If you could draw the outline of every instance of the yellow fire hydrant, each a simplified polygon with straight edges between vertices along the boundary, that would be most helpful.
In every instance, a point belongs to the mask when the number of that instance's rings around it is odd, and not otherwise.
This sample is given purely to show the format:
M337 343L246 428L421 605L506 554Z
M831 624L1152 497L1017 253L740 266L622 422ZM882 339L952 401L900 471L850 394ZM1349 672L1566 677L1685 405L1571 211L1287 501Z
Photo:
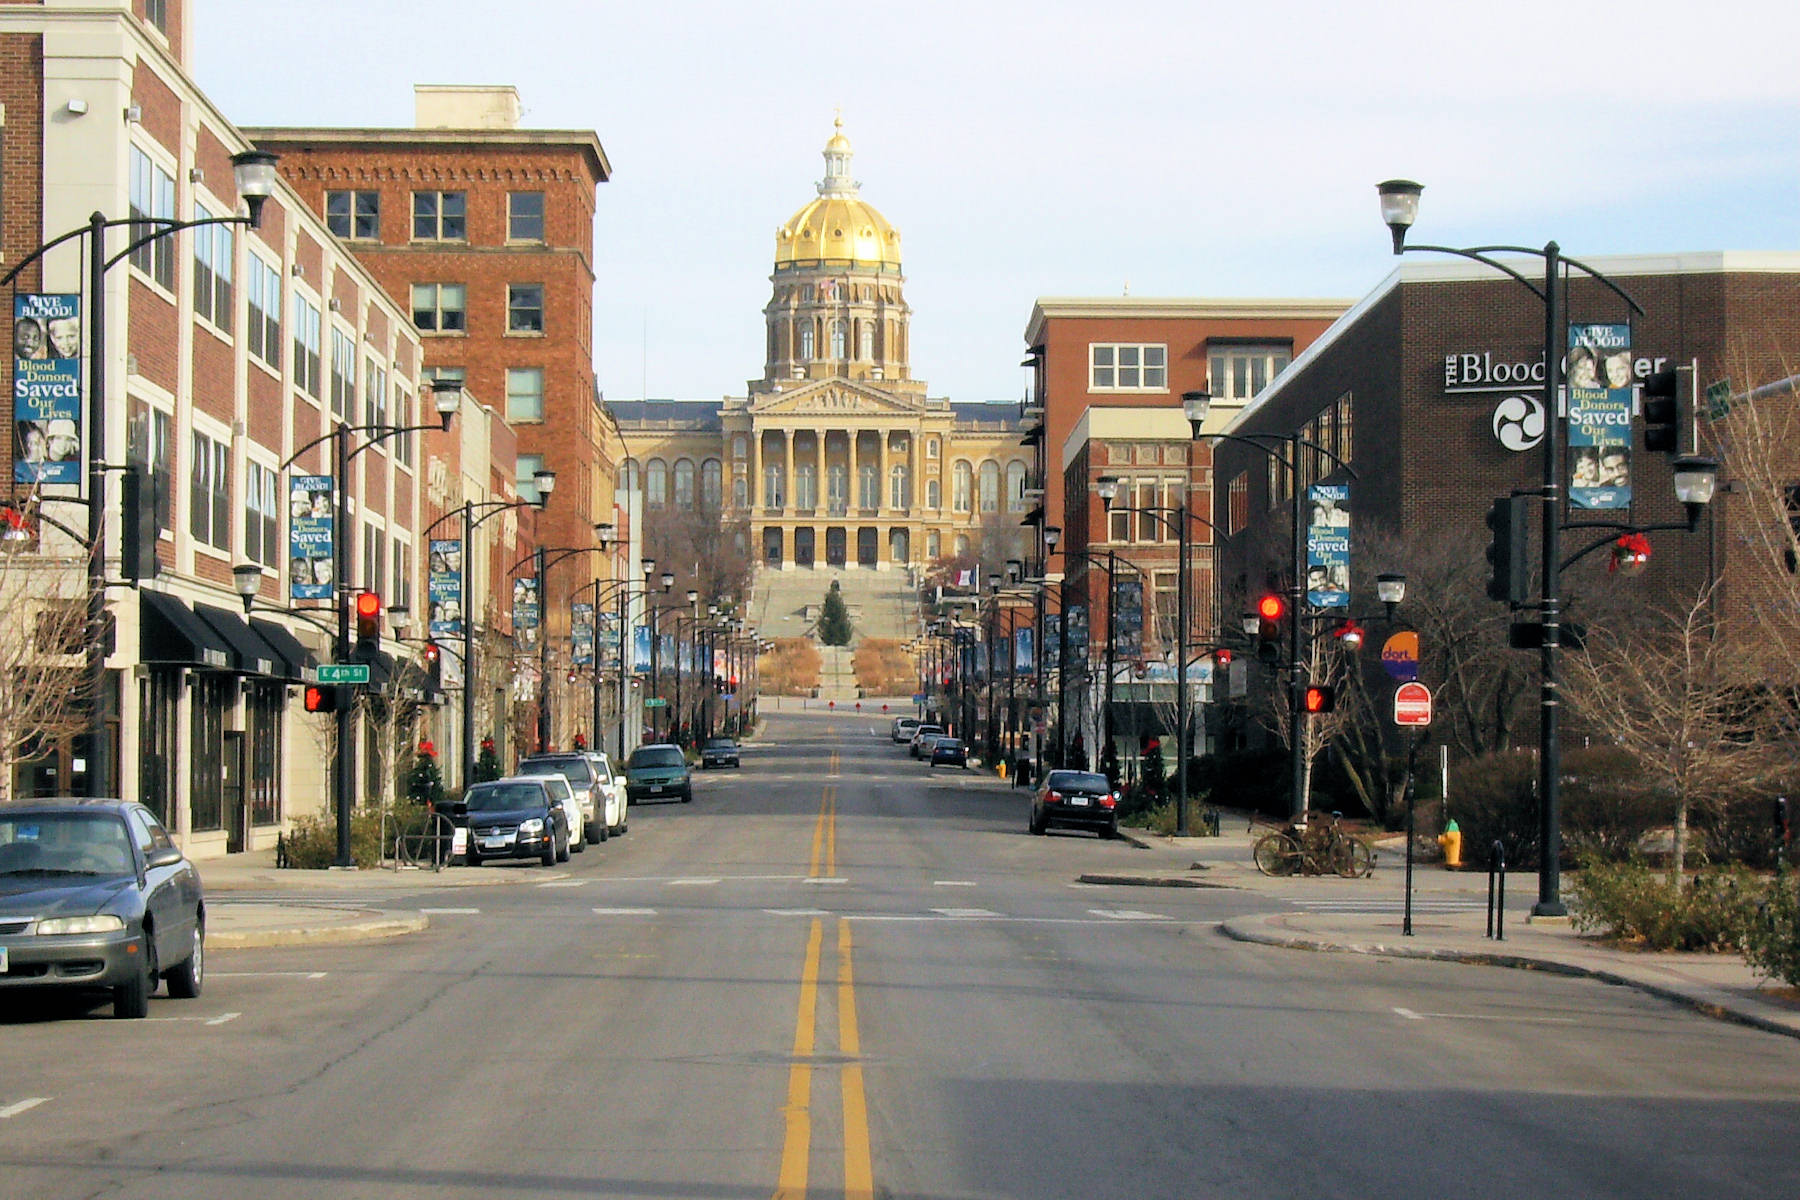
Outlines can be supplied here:
M1447 822L1443 831L1437 840L1444 854L1444 864L1447 869L1460 869L1463 864L1460 857L1462 837L1457 822L1453 819Z
M1004 782L1007 778L1007 765L1003 758L997 766L998 778Z

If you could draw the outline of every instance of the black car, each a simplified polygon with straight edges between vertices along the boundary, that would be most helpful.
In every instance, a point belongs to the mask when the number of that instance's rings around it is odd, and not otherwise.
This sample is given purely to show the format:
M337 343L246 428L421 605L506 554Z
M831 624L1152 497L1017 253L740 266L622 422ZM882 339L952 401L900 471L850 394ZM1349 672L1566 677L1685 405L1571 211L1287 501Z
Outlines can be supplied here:
M1091 829L1104 838L1116 838L1118 834L1117 806L1118 798L1103 774L1072 770L1052 770L1033 797L1029 821L1030 833L1042 835L1051 825Z
M691 802L693 796L691 776L683 750L674 744L657 743L639 746L632 754L626 768L628 803L637 803L647 800L678 799L683 802Z
M741 768L738 745L732 739L723 737L707 738L701 749L701 769L710 769L715 766L723 767L728 765L734 768Z
M471 867L491 858L537 858L546 867L568 858L570 831L568 817L545 777L518 777L472 784L465 794L468 831L466 859Z
M932 746L929 758L929 766L933 768L939 765L951 765L967 769L967 748L961 740L953 737L938 736Z
M0 807L0 988L53 986L110 990L116 1018L143 1018L160 979L167 979L171 997L198 997L204 981L205 906L199 874L149 808L120 800L58 800L26 801Z

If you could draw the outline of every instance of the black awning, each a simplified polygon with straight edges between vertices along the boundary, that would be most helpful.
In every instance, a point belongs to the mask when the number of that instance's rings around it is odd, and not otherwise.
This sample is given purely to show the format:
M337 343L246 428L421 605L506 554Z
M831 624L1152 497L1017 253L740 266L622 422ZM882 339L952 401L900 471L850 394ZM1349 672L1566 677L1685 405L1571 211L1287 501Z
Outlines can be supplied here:
M366 688L369 693L378 695L385 691L395 672L395 659L384 651L376 650L373 655L353 653L352 661L367 663L370 669L370 678Z
M288 629L276 623L252 617L249 623L252 629L274 650L281 660L280 673L283 678L299 681L305 678L305 670L316 665L316 658Z
M213 628L203 621L180 598L143 587L140 591L140 658L146 664L193 666L221 670L231 670L235 651Z
M277 672L279 661L272 648L257 635L239 615L228 610L204 604L195 604L194 613L231 646L237 671L247 675L273 676Z

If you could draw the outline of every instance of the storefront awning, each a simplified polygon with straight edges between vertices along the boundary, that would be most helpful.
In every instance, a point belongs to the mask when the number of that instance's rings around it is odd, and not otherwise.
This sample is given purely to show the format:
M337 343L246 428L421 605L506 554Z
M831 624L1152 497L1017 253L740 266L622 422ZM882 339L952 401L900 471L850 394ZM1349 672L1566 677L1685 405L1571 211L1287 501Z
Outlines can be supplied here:
M285 679L299 681L305 678L305 671L316 665L316 658L288 629L276 623L252 617L249 623L252 629L274 650L281 660L278 673Z
M232 670L234 651L221 635L194 613L185 602L174 596L145 588L140 590L140 658L147 665L178 665L220 670Z
M195 604L194 613L232 648L236 670L242 674L269 676L276 674L279 660L272 648L257 635L239 615L228 610L205 604Z

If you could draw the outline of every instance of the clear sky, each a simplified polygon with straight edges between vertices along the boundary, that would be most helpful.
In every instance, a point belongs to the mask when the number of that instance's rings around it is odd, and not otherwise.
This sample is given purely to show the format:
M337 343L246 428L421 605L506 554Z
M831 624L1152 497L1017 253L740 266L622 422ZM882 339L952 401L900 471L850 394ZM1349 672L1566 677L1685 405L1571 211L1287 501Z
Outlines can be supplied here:
M1415 240L1455 245L1559 242L1568 254L1800 249L1800 7L1791 0L1417 2L1142 0L913 0L889 5L601 0L308 0L195 0L197 80L228 117L244 125L410 126L413 83L516 85L529 127L596 130L615 170L597 198L596 369L609 397L721 398L760 373L775 230L813 195L835 109L841 106L863 195L902 230L915 373L953 401L1015 401L1023 390L1022 333L1037 296L1361 297L1394 267L1373 184L1400 176L1427 184Z

